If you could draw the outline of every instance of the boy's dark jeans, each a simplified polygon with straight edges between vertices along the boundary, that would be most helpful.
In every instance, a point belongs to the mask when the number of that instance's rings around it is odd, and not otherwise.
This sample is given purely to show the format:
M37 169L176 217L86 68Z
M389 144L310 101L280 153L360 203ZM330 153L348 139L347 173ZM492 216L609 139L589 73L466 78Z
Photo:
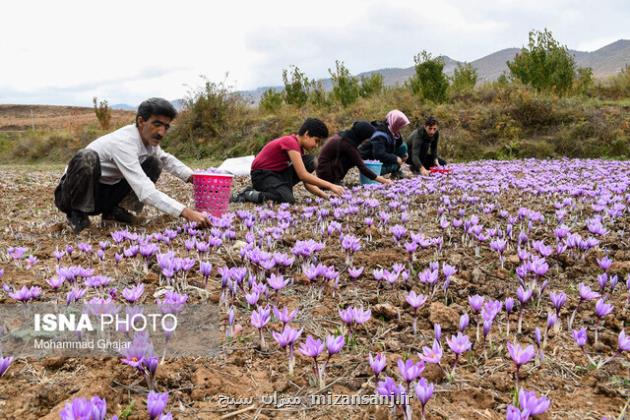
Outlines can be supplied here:
M114 185L103 184L99 182L101 170L98 154L94 150L82 149L70 160L67 170L54 192L55 204L59 210L67 214L74 210L90 215L109 214L128 194L132 193L131 187L124 178ZM163 165L160 160L154 157L148 157L141 165L142 169L153 182L157 181L161 173Z
M251 172L251 176L253 189L261 193L262 201L270 200L279 203L288 203L293 204L295 201L293 194L293 187L300 182L300 180L292 164L282 172L275 172L267 170L255 170ZM313 156L305 154L302 158L306 170L311 174L315 169L315 160Z

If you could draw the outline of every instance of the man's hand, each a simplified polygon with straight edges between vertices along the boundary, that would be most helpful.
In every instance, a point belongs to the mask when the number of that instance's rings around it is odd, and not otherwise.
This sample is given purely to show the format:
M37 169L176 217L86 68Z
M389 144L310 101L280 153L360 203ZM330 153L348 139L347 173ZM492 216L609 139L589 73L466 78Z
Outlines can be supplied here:
M197 227L204 228L210 225L208 218L201 213L194 210L190 208L186 207L182 212L180 216L183 217L190 222L197 222Z
M408 158L408 155L406 154L401 158L403 162L406 162Z
M403 162L402 158L401 157L397 157L397 162L399 166L402 166Z
M430 175L430 171L426 169L422 166L420 168L421 175L425 176L429 176Z
M393 184L393 181L389 179L379 176L375 179L375 180L380 183L385 185L389 185Z
M333 185L328 189L336 195L340 197L342 196L345 190L342 186L336 185L333 184Z

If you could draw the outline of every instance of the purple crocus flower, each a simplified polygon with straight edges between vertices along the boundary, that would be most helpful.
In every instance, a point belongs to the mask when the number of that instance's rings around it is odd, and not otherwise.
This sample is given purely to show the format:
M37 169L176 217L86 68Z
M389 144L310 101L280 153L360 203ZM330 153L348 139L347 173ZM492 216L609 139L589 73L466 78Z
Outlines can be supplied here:
M423 346L422 350L423 350L422 354L418 353L419 358L424 362L436 364L440 364L443 353L442 347L438 340L434 340L432 347Z
M414 362L411 358L404 361L402 359L398 359L397 364L399 372L402 378L407 384L407 388L409 388L410 384L420 376L424 370L425 366L423 362Z
M212 263L208 262L203 261L205 262L200 262L200 267L199 272L201 273L204 278L205 283L204 284L204 290L207 286L207 282L212 270Z
M420 378L418 382L415 387L415 392L416 396L420 402L422 407L422 411L421 415L424 420L425 417L425 407L428 402L432 396L434 389L434 385L426 380L425 378Z
M277 320L278 320L285 326L295 318L298 312L298 310L296 309L290 312L289 311L288 307L285 307L281 310L275 306L273 308L273 313Z
M370 320L371 318L371 310L369 309L364 310L363 307L354 307L353 310L354 322L357 324L363 324Z
M138 301L142 296L144 292L144 284L141 283L133 287L123 289L122 296L126 301L130 303L134 303Z
M269 278L268 277L267 282L271 288L275 290L277 292L288 285L290 280L286 279L286 281L282 275L271 274Z
M84 296L87 291L87 289L82 289L75 287L70 290L67 295L66 300L67 305L76 302Z
M385 369L386 365L386 359L385 355L381 353L377 353L375 357L372 356L372 353L369 353L369 361L370 367L375 376L377 381L381 372Z
M285 324L283 331L279 333L272 331L272 335L274 339L279 345L282 348L287 348L288 354L288 367L289 375L293 376L294 364L295 366L294 346L297 341L301 335L304 329L297 330Z
M613 305L611 304L606 303L605 299L599 299L596 303L595 309L595 313L597 317L601 319L605 317L613 311Z
M252 306L256 305L259 299L260 295L257 291L254 291L248 294L245 294L245 298L249 305Z
M469 317L467 313L465 313L460 316L459 325L459 331L464 332L467 328L469 324Z
M602 270L607 271L611 266L613 262L608 256L604 256L603 258L599 259L597 259L597 262L599 266Z
M55 290L60 288L64 283L65 282L65 278L58 276L54 276L49 279L45 280L50 286L52 288Z
M168 392L158 393L154 391L150 391L147 397L147 408L150 420L153 420L162 414L167 404L169 397Z
M630 336L626 336L625 332L623 329L619 334L618 338L618 342L617 353L621 353L625 351L630 351Z
M90 400L83 398L75 398L70 403L66 403L65 407L60 413L60 420L76 420L80 419L99 420L104 420L106 415L107 408L106 401L97 396L93 396Z
M518 381L518 371L521 366L531 361L534 357L536 353L534 347L530 345L523 347L518 343L514 342L515 343L509 342L507 344L508 351L512 359L516 366L516 376Z
M306 341L300 345L299 349L300 353L305 356L310 357L316 360L324 350L325 347L323 342L319 339L315 339L310 335L308 335Z
M352 267L348 268L348 274L353 280L359 278L362 274L364 270L364 267L359 267L357 268Z
M422 294L417 294L412 289L405 297L406 302L413 308L415 313L422 306L423 306L427 299L427 296Z
M473 295L468 298L468 300L472 310L475 314L479 313L481 309L484 302L484 297L483 297L479 295Z
M572 333L574 339L579 347L583 349L583 348L587 341L587 331L585 327L582 327L582 328L578 330L574 330Z
M534 391L526 391L525 389L521 388L519 392L519 404L521 408L522 412L527 412L530 416L534 416L542 414L548 410L550 403L549 399L545 396L537 397Z
M0 357L0 378L6 373L13 361L13 357L9 356L5 357Z
M336 336L330 335L326 337L326 347L329 357L329 358L333 355L340 352L343 347L345 343L345 337L342 335Z
M506 312L509 316L510 313L512 313L514 306L514 299L511 297L507 297L505 300L504 304Z
M550 293L550 299L556 311L556 315L560 316L559 315L561 309L564 305L566 303L567 297L565 293L561 291L559 292L554 292Z
M22 288L13 292L9 292L9 296L14 299L18 301L23 303L28 301L31 300L31 292L29 288L25 286L22 286Z
M468 336L464 335L460 332L458 332L457 336L452 336L446 339L448 345L451 350L455 353L457 357L470 349L472 345Z

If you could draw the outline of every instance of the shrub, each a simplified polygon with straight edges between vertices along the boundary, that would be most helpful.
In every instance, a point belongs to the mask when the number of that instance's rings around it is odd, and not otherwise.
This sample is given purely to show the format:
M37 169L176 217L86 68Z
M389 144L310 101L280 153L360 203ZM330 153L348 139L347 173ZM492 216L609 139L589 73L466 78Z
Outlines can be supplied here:
M307 102L309 95L309 88L310 84L309 80L301 70L296 66L289 66L293 69L289 72L288 70L284 69L282 73L282 77L284 85L284 98L286 103L297 106L299 108L303 107Z
M265 111L269 112L274 113L278 111L282 105L283 99L283 93L270 88L265 91L262 96L259 105L259 107Z
M314 105L319 108L329 107L330 103L327 93L321 81L312 81L311 83L309 95L309 101Z
M575 61L566 46L561 46L553 37L551 32L546 29L542 32L534 31L529 32L529 43L528 48L523 48L516 56L513 61L508 61L507 65L513 77L526 85L530 85L540 92L554 92L560 94L567 94L572 89L576 66Z
M415 74L409 79L409 85L414 94L428 100L438 103L446 101L448 82L447 76L443 73L444 63L443 58L439 57L434 58L427 51L423 51L414 57L415 67Z
M368 98L382 93L384 85L383 76L379 73L374 73L369 76L361 76L360 80L360 84L359 93L361 97Z
M593 73L592 69L589 67L584 68L580 66L577 70L576 77L573 84L573 92L578 95L588 95L594 86Z
M454 71L452 78L452 82L450 86L451 94L454 95L462 95L471 92L474 88L477 82L478 77L477 70L469 63L465 63L463 64L458 64Z
M97 103L97 97L93 97L93 104L95 113L99 123L102 129L107 130L110 128L111 116L111 111L106 100L101 101Z
M359 96L359 83L356 77L352 76L350 72L341 61L338 60L334 62L336 67L334 72L329 69L329 72L331 76L333 85L332 94L333 98L343 106L346 107L356 102Z

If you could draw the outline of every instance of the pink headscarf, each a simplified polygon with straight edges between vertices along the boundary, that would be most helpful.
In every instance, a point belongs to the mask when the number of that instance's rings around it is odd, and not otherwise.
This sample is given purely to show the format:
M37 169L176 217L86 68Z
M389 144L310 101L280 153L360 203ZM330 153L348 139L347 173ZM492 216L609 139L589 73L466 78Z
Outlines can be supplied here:
M407 116L402 112L398 110L392 110L386 114L386 119L389 129L396 139L400 137L400 129L408 125L410 122Z

